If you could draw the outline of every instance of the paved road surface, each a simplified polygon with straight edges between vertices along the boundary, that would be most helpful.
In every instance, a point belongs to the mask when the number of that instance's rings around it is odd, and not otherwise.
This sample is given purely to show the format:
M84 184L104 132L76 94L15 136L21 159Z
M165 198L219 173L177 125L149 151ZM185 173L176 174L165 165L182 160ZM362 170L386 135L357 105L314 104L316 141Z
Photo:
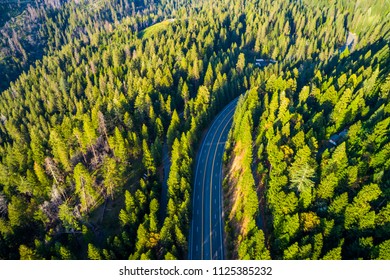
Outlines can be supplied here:
M238 99L235 99L218 115L212 124L202 142L197 156L195 176L193 192L193 205L192 220L189 241L189 259L224 259L224 244L223 240L224 236L223 208L222 197L222 161L225 145L230 128L232 124L232 119Z

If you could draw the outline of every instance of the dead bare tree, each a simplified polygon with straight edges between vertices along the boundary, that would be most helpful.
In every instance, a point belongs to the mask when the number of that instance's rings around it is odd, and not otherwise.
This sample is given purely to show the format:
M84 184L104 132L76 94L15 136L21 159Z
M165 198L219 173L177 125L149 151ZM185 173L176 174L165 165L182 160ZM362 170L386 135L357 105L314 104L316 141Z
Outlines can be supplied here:
M63 177L57 166L53 160L52 158L48 157L45 158L45 163L46 171L48 174L52 176L56 184L58 184L61 182L63 182Z
M106 142L108 146L108 148L110 148L108 140L107 130L106 125L105 119L103 114L100 110L98 113L99 129L99 133L104 135L106 139Z
M8 212L8 204L6 199L4 195L2 194L0 194L0 216L5 216Z
M40 206L41 211L48 217L51 222L56 221L58 218L58 205L56 205L50 202L46 201Z

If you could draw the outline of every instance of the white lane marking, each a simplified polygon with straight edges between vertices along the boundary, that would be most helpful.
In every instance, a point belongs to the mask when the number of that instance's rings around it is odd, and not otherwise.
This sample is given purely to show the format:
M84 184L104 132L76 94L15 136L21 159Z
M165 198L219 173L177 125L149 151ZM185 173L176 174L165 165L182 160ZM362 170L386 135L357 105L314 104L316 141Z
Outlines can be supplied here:
M212 241L213 237L217 238L216 233L216 231L212 229L212 220L210 218L210 227L212 230L211 229L210 236L210 251L213 257L213 246ZM216 156L218 152L218 148L213 152L214 154L213 163L212 165L211 174L214 174L213 170L217 165L219 170L220 169L221 169L219 165L218 164L214 164L215 162ZM212 217L212 195L212 187L210 187L210 215L209 217ZM225 125L223 129L222 135L220 135L218 141L217 140L217 145L222 144L221 142L220 144L220 140L223 134L223 133L226 129L227 125L229 125L231 117L230 117L229 121ZM217 207L217 201L214 197L214 207ZM213 180L213 176L211 175L211 182L210 186L212 185ZM221 177L219 177L219 184L221 184ZM218 197L218 201L220 201L220 194ZM218 179L218 175L215 174L216 176ZM221 224L220 220L219 223ZM217 214L213 215L216 216L216 215ZM222 236L219 237L222 238Z

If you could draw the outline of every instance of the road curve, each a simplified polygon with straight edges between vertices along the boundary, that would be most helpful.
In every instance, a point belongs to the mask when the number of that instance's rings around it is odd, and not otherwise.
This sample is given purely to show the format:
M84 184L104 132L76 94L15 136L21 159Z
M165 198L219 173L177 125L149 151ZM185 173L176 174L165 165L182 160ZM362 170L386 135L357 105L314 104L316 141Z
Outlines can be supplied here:
M197 157L195 174L193 188L193 201L192 220L189 239L189 250L188 259L201 260L219 259L224 259L224 235L223 231L224 227L223 216L222 189L222 162L225 145L230 128L232 124L232 120L238 99L236 99L230 103L223 110L215 119L211 125L201 144Z

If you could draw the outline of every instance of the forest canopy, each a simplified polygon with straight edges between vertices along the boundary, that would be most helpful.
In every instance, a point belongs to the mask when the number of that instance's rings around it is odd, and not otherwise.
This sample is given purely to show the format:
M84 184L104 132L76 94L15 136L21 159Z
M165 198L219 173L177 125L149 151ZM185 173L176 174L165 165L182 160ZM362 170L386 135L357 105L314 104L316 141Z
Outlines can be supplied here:
M193 171L197 150L203 134L213 119L230 101L240 95L224 157L224 197L226 258L239 259L390 259L390 134L389 1L354 1L210 0L192 1L166 0L38 1L22 4L0 1L0 255L0 259L186 259L188 252L188 239L192 210Z

